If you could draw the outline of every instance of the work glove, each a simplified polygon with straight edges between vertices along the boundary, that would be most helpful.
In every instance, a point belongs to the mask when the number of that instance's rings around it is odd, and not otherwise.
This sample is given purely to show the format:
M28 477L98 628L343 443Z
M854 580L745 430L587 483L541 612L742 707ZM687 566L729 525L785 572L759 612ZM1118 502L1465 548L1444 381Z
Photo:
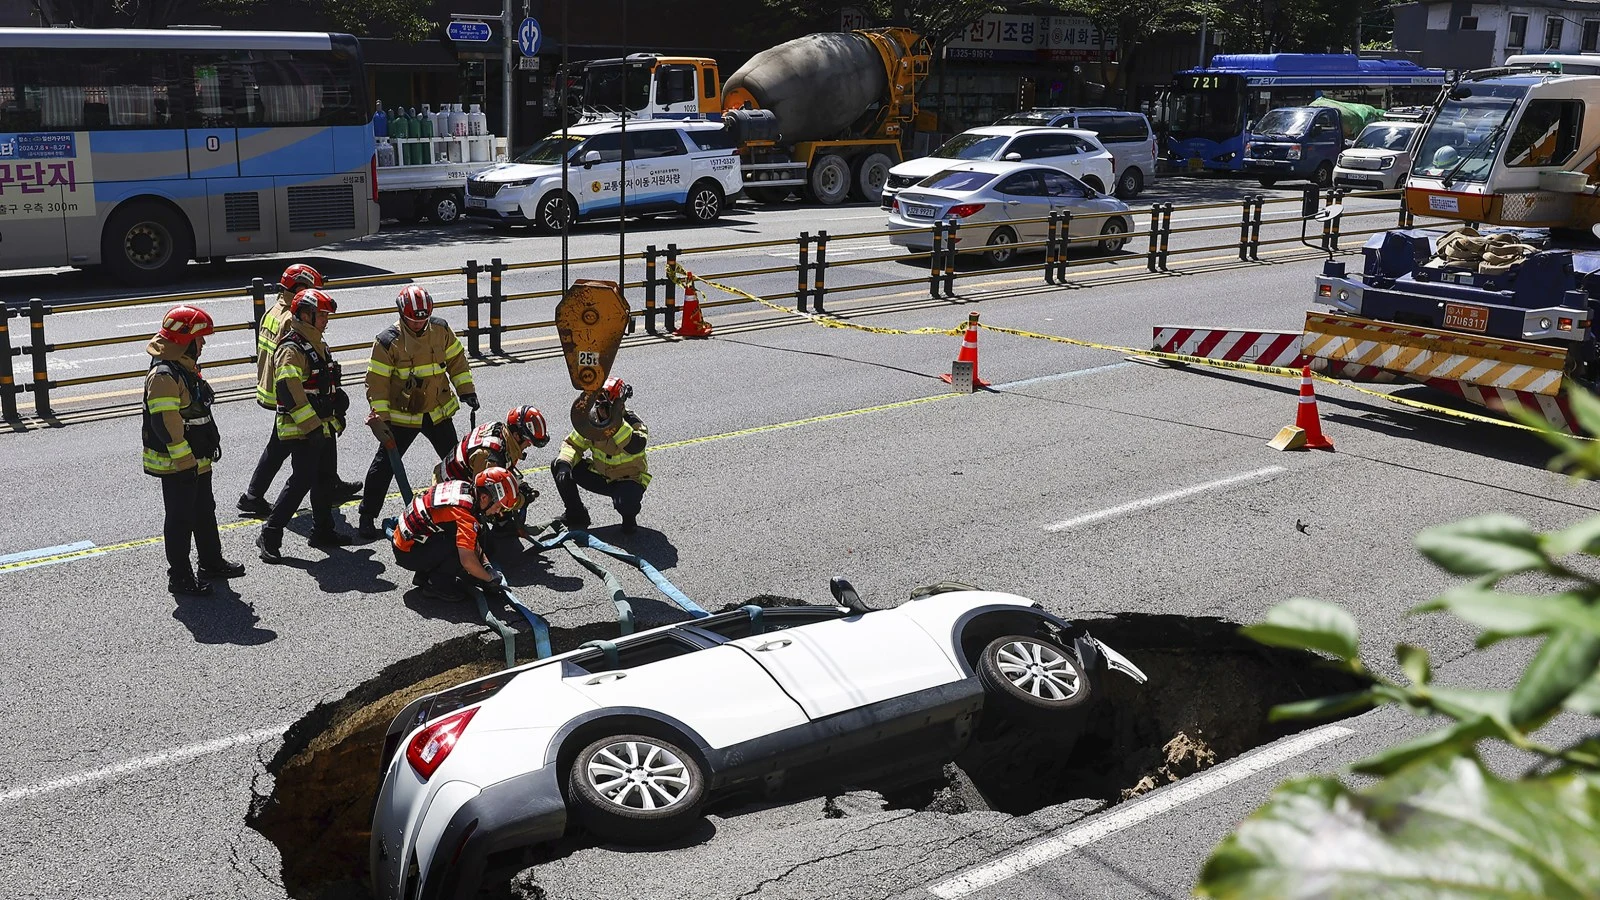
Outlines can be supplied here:
M388 422L374 412L368 415L365 422L382 446L387 447L394 446L395 439Z
M480 410L480 403L476 392L471 393L461 394L460 400L474 412Z
M481 590L488 601L502 603L509 602L509 595L505 586L497 581L477 581L474 585Z

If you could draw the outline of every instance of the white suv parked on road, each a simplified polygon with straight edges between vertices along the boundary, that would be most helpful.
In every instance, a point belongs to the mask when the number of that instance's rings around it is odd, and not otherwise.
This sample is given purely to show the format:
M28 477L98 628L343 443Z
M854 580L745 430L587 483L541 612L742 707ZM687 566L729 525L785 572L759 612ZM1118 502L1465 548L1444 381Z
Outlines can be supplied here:
M1334 185L1341 187L1370 190L1392 190L1403 186L1411 167L1413 151L1424 128L1424 122L1380 120L1367 125L1357 137L1352 147L1339 154L1333 174Z
M569 209L576 209L576 220L617 218L622 207L624 130L619 120L574 125L564 133L551 133L510 162L478 172L467 180L465 215L502 227L529 224L546 231L558 231ZM715 222L729 200L744 187L736 143L720 122L675 120L627 122L626 208L629 215L678 211L699 224ZM562 158L568 162L566 195L562 191Z

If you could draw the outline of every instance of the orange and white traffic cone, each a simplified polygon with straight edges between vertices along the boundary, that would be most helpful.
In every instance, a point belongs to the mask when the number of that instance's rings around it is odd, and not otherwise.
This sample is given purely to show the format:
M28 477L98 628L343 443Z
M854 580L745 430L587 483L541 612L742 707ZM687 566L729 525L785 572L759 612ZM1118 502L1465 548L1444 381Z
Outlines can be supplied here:
M1305 365L1303 369L1295 424L1282 429L1269 445L1280 450L1311 449L1334 450L1334 445L1322 432L1316 401L1310 365Z
M980 378L978 372L978 353L977 346L979 313L970 313L966 332L956 362L958 366L963 363L971 363L971 388L989 387L989 382ZM940 375L943 381L955 385L954 372Z
M711 335L714 328L703 318L695 285L693 273L685 271L684 304L682 311L682 319L678 328L673 332L676 336L688 338L703 338Z

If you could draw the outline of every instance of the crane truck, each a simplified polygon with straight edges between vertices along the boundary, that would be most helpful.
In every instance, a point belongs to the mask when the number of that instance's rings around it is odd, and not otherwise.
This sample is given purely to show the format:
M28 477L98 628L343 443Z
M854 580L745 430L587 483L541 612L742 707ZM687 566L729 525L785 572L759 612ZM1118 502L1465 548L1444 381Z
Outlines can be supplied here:
M916 89L929 72L930 48L921 36L906 28L881 28L848 32L811 34L762 51L722 82L715 59L638 53L626 57L589 61L580 72L578 89L586 115L661 118L703 117L729 119L738 138L745 195L760 202L780 201L794 188L820 204L835 205L850 197L876 203L890 168L903 160L902 142L909 130L929 125L930 116L916 107Z
M1600 378L1600 358L1594 328L1600 301L1600 254L1591 237L1600 219L1600 75L1564 72L1560 61L1524 58L1522 63L1467 73L1441 94L1419 143L1404 198L1411 214L1460 221L1454 230L1401 228L1371 237L1364 245L1358 272L1331 258L1315 281L1315 300L1333 311L1308 313L1301 348L1313 366L1334 376L1355 380L1418 382L1499 412L1514 406L1544 417L1558 427L1577 432L1563 392L1568 381L1592 390Z

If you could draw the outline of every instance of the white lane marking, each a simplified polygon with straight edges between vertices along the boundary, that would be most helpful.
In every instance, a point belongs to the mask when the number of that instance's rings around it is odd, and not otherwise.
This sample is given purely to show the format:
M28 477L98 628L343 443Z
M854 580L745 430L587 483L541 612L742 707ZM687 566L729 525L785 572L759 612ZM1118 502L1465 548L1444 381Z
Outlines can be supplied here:
M1204 772L1181 780L1175 785L1162 788L1145 799L1128 804L1090 821L928 888L928 892L944 900L956 900L1032 869L1124 829L1252 776L1320 746L1353 734L1353 729L1336 725L1327 725L1269 746L1252 751Z
M1035 384L1068 379L1106 372L1136 365L1132 362L1123 362L1085 369L1052 374L999 384L991 385L991 390L1005 390L1028 386Z
M0 565L19 563L34 559L95 548L95 544L90 541L80 541L72 543L8 554L0 557ZM27 566L16 566L17 570Z
M1287 471L1283 467L1271 466L1265 468L1201 484L1086 514L1045 526L1044 531L1057 532L1131 512L1149 508L1238 483L1265 477Z
M284 734L293 723L282 723L258 729L131 760L108 767L75 774L30 786L11 789L0 793L0 804L65 790L179 762L221 752L237 746L262 742Z

